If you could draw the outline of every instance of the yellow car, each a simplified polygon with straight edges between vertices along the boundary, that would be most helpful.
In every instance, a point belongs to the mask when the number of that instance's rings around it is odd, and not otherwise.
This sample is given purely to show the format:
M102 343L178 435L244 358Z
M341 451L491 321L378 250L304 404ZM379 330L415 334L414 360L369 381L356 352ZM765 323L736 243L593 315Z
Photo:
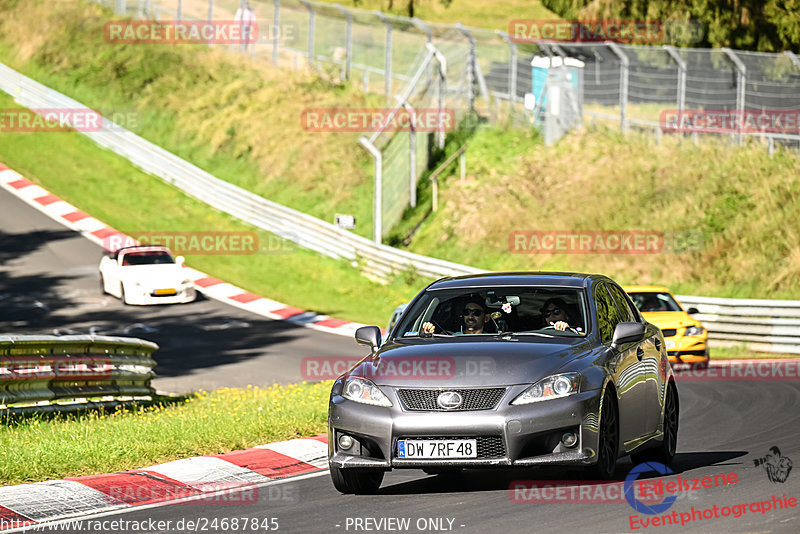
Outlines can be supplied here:
M667 288L656 286L628 286L623 287L647 321L659 327L663 332L670 363L695 363L706 364L709 359L707 345L708 332L699 321L689 315L698 312L696 308L683 309Z

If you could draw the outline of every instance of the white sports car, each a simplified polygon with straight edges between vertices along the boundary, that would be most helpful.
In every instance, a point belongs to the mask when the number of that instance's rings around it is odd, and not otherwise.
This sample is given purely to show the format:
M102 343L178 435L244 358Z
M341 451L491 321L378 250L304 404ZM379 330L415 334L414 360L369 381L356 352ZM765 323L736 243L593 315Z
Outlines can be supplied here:
M185 303L193 301L197 296L193 283L182 270L183 259L182 255L174 259L167 248L159 246L131 246L121 248L103 257L100 263L99 269L101 288L103 292L119 298L126 304L143 305L152 304Z

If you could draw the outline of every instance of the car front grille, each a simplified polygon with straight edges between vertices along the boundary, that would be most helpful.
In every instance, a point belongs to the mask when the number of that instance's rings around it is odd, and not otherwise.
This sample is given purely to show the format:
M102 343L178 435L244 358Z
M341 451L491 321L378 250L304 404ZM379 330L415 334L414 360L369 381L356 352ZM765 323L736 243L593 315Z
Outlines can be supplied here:
M507 388L464 388L462 389L399 389L398 394L406 409L412 411L465 411L493 409L505 394ZM459 393L463 399L462 403L458 408L444 409L437 404L437 397L444 391Z
M417 437L404 437L400 439L413 440L467 440L476 439L477 459L489 459L504 458L506 454L503 440L501 436L419 436ZM398 454L395 449L395 456Z
M662 333L665 338L667 337L671 337L676 335L677 331L676 329L662 329Z

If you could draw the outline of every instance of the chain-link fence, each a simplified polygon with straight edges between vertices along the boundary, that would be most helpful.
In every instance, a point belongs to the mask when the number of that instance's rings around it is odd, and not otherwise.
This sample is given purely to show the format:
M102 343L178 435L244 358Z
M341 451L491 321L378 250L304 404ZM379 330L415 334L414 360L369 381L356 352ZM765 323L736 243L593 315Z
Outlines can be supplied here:
M539 126L549 144L585 120L609 122L624 130L641 129L659 138L665 133L690 136L696 141L702 136L726 138L739 143L748 138L760 141L772 152L779 145L800 151L800 134L780 122L784 112L800 112L800 61L793 53L773 54L716 49L700 49L626 45L613 43L517 42L504 32L433 23L375 12L301 0L94 0L133 18L227 21L237 20L239 11L249 4L260 28L255 42L229 47L283 67L323 69L370 92L384 95L388 110L432 108L452 110L457 120L474 111L492 123L501 122L523 127ZM418 176L429 167L434 146L443 146L443 135L426 132L401 132L384 129L359 140L375 159L375 240L381 239L402 216L404 210L415 203ZM698 118L707 119L710 112L720 125L697 128ZM758 113L780 123L776 129L759 121Z

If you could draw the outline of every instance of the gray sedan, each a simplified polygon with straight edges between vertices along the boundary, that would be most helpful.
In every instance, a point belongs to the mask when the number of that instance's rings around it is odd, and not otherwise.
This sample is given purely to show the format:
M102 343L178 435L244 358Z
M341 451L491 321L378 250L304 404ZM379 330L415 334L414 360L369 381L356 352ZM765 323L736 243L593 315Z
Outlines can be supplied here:
M606 276L569 273L495 273L442 279L428 286L411 302L382 345L378 327L362 327L356 333L357 342L371 346L373 352L334 382L329 407L329 464L333 484L342 493L373 493L379 488L385 472L395 468L415 468L434 473L481 467L563 465L589 470L594 478L612 479L618 458L630 454L636 462L652 459L669 465L676 451L678 425L678 393L660 329L645 321L622 288Z

